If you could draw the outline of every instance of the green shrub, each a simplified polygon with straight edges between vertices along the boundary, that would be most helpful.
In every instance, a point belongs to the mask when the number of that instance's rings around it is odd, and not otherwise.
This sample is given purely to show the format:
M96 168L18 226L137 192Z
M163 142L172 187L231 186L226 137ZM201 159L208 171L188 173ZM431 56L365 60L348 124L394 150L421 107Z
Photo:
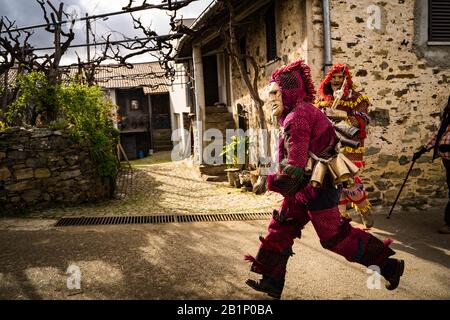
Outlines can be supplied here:
M55 117L58 109L58 103L57 94L59 86L50 86L43 72L32 71L24 74L18 74L15 85L18 92L16 99L8 106L8 109L5 115L6 119L6 124L10 126L28 124L34 125L37 115L41 114L48 118Z
M64 130L68 129L69 125L68 121L64 118L60 118L58 119L53 121L49 123L48 127L53 130Z
M88 86L73 82L50 86L43 72L32 71L18 76L16 84L18 91L17 99L10 105L5 115L6 123L0 123L0 130L5 126L28 124L34 125L38 115L42 115L44 120L49 120L58 115L57 120L47 121L47 126L56 130L62 130L67 129L71 138L77 143L90 145L91 158L95 162L99 176L110 179L112 185L116 178L119 164L115 154L115 147L118 141L119 133L113 126L111 113L115 107L98 86Z
M59 92L59 102L61 106L61 110L64 115L69 126L69 133L73 140L81 143L88 142L90 146L91 157L97 166L97 171L100 176L106 178L111 178L115 180L118 168L118 163L115 152L115 146L118 142L119 132L113 126L111 115L111 111L115 107L110 100L105 97L99 86L89 86L73 83L61 85Z

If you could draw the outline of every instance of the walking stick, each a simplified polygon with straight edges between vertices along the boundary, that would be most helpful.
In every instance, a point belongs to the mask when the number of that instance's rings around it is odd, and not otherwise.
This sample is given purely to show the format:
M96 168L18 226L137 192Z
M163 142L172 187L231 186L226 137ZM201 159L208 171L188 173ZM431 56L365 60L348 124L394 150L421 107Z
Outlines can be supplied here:
M406 183L410 173L411 172L415 162L415 160L413 160L410 167L408 172L407 173L406 177L399 191L391 209L387 217L387 219L390 219L390 217L402 191L402 190Z

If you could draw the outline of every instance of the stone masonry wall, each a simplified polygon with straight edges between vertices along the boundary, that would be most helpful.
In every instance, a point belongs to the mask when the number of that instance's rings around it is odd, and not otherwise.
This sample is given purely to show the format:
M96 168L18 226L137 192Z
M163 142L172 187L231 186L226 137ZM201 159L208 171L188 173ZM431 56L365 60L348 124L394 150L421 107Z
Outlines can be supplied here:
M104 185L95 175L95 167L90 159L88 147L73 143L64 132L41 128L26 129L17 127L8 129L0 134L0 215L6 215L32 209L40 209L60 204L73 204L100 199L108 197L110 191L108 185Z
M370 192L370 197L375 204L389 204L393 202L407 172L413 152L426 142L439 123L439 114L446 102L449 94L450 70L449 65L433 59L436 49L427 56L416 45L419 32L425 26L418 26L419 18L425 14L421 6L423 1L399 0L376 2L369 0L350 0L346 1L332 0L330 10L333 63L345 63L350 66L357 89L370 98L372 103L370 114L372 120L366 145L366 167L362 175ZM277 27L277 49L282 61L265 66L259 78L259 87L262 94L272 71L277 67L301 57L309 63L317 89L322 77L323 57L323 29L322 0L293 1L277 1L276 7ZM431 164L431 152L419 159L414 168L399 200L399 204L420 206L432 202L433 197L440 198L446 196L445 176L443 167L439 158ZM265 38L264 21L263 16L247 29L247 53L255 57L259 65L265 65ZM238 102L250 108L251 101L235 66L232 77L239 80L233 83L234 107ZM373 4L381 11L381 29L370 29L367 23L373 13ZM272 127L269 106L265 106L266 122ZM251 123L256 124L256 112L251 110Z
M388 204L393 201L411 164L410 160L414 151L426 142L439 123L439 115L446 103L449 95L450 68L437 60L422 57L416 46L421 28L427 27L418 25L420 15L426 14L425 8L417 8L425 1L401 0L378 2L368 0L354 0L342 1L332 0L331 5L333 63L345 63L349 65L359 90L368 96L372 103L370 115L372 120L366 145L366 156L367 166L363 175L374 198L379 198ZM433 197L445 197L445 172L439 158L431 163L431 152L421 157L415 166L402 193L401 201L405 204L416 205L431 203ZM380 28L369 29L368 24L374 15L372 10L380 10Z
M261 98L266 99L265 89L268 83L271 73L277 68L289 62L302 57L305 59L308 50L307 25L300 21L306 21L306 12L305 8L307 1L287 0L283 1L277 1L275 6L276 26L277 48L278 55L282 60L268 63L266 57L266 42L264 14L264 9L254 14L253 23L247 26L247 28L244 32L247 46L246 51L247 55L254 57L258 66L263 66L259 71L258 86ZM236 107L238 103L244 106L245 110L249 113L250 126L254 128L258 127L257 113L254 109L253 104L246 87L239 73L237 66L233 62L232 67L232 77L234 80L232 85L233 95L232 99L234 111L236 115ZM273 119L271 119L271 107L265 104L264 111L267 125L270 130L274 127ZM253 69L248 62L248 69L251 81L253 81Z

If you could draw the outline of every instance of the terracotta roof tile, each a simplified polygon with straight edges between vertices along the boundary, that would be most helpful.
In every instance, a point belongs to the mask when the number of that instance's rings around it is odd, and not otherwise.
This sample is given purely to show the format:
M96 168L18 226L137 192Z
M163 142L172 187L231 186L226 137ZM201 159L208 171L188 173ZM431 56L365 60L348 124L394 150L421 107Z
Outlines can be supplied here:
M99 87L110 89L115 88L129 88L142 87L145 94L152 94L165 93L169 92L169 81L164 76L164 72L158 62L150 62L148 63L142 63L134 64L133 68L119 67L112 65L102 66L96 77ZM17 69L10 69L8 76L8 82L10 85L14 83L17 75ZM0 75L0 85L3 84L4 75ZM70 73L73 76L76 72L76 68L73 68Z

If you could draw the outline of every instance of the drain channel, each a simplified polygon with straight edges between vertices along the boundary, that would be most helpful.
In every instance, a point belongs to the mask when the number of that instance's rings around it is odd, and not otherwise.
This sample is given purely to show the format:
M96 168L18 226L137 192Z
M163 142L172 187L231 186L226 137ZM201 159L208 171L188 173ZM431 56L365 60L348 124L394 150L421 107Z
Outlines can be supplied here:
M171 223L204 222L227 221L240 221L261 220L265 220L271 216L271 213L267 212L262 212L260 213L237 213L231 214L227 213L221 214L208 214L176 215L141 216L101 217L85 217L63 218L59 219L55 225L56 227L73 226L104 225L138 224L154 224Z

